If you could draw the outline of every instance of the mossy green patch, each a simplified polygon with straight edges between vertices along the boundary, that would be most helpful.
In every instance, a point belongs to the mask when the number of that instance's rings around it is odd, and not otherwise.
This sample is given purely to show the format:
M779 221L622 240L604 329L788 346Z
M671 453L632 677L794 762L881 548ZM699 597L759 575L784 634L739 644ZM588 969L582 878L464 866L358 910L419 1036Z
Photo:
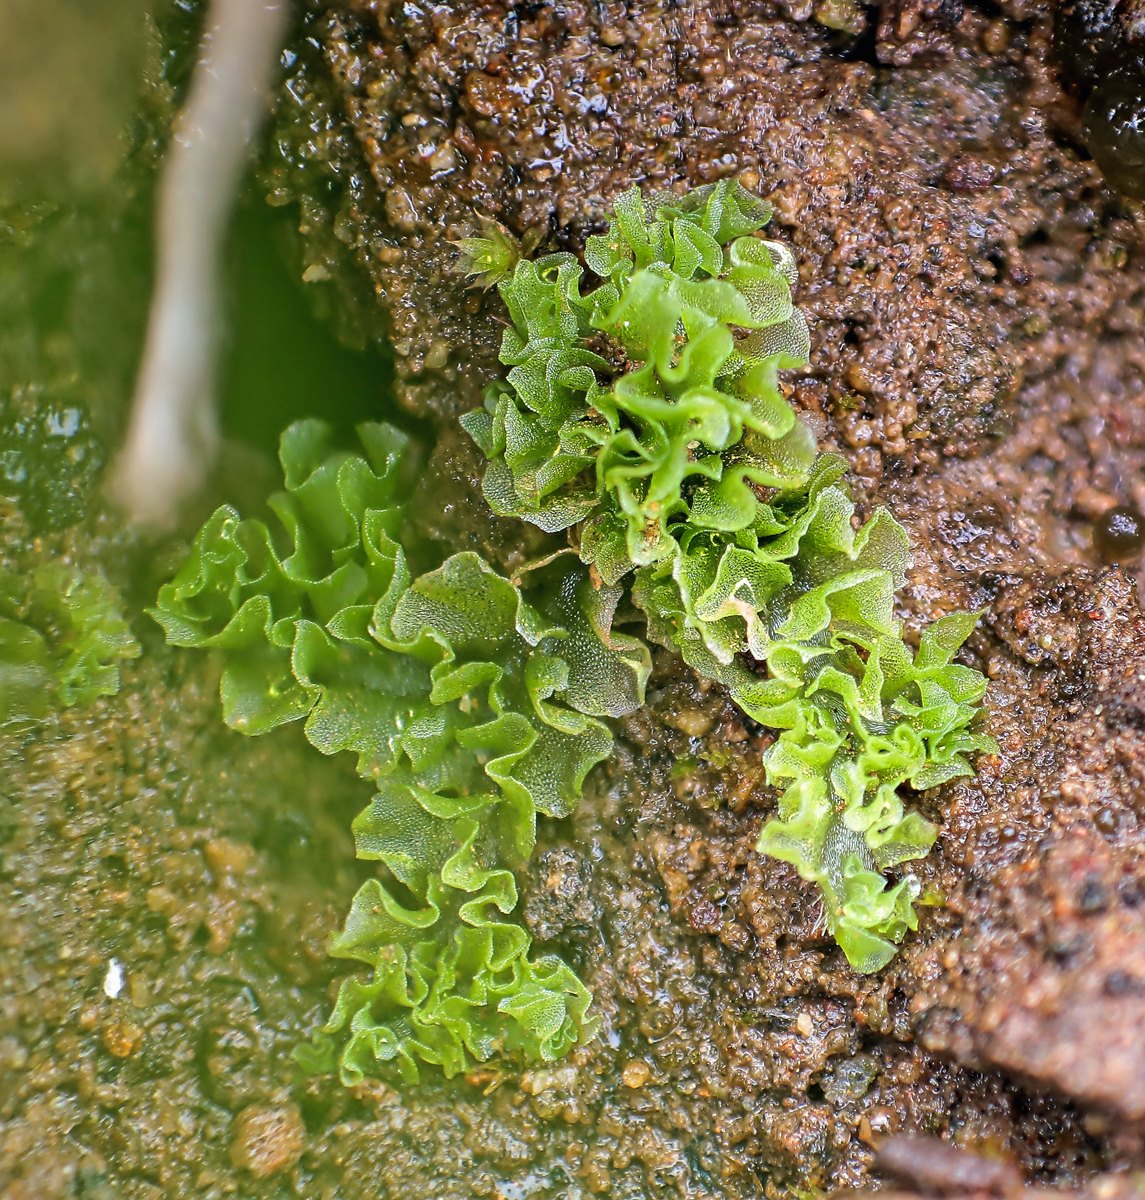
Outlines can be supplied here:
M883 872L925 855L936 837L934 825L903 807L902 785L921 791L973 771L969 756L994 746L976 727L985 679L951 660L977 622L972 614L954 614L931 626L912 656L893 610L911 560L908 534L884 508L860 524L843 482L845 463L816 453L813 436L782 394L778 371L807 364L808 331L790 296L797 272L789 249L756 236L771 217L768 205L728 180L679 197L649 199L633 188L619 199L607 233L587 241L584 260L599 281L586 290L583 265L567 252L520 262L498 288L511 318L500 352L508 374L462 422L489 459L483 490L495 512L522 518L550 532L568 529L581 557L607 587L627 579L652 639L675 649L702 675L722 682L745 714L781 733L765 757L767 781L782 789L778 812L763 828L758 849L791 864L823 894L826 922L855 969L868 972L884 966L908 929L916 928L917 882L908 874L891 884Z
M911 560L907 533L884 508L860 522L844 485L845 463L817 452L812 435L785 397L778 372L806 363L810 339L790 294L797 275L790 250L756 236L771 216L765 203L727 182L653 201L634 189L619 199L608 232L587 241L584 264L567 252L533 259L499 232L461 245L472 273L497 285L511 317L500 352L508 374L462 422L489 459L483 490L496 513L524 519L571 542L525 572L526 585L502 577L474 552L455 554L421 575L412 569L400 539L411 458L406 437L388 424L360 426L360 450L336 450L325 425L308 420L289 427L280 444L285 489L271 498L269 523L221 507L201 531L177 576L161 589L155 615L173 644L213 649L224 657L221 693L225 721L248 735L296 721L322 753L350 752L377 793L353 824L358 856L380 866L359 892L331 951L371 969L343 982L331 1016L300 1058L313 1069L338 1068L348 1084L389 1068L409 1082L429 1063L452 1075L499 1054L544 1061L560 1056L595 1030L587 989L559 957L537 953L516 921L517 872L533 851L537 818L571 814L590 770L613 749L606 721L640 707L651 664L647 645L613 626L621 600L643 615L648 635L725 688L747 716L778 732L764 759L767 781L782 793L758 845L820 888L827 925L856 970L880 969L916 922L917 881L897 868L928 853L937 830L903 803L903 787L922 791L973 771L971 756L994 745L977 727L985 678L952 660L976 624L975 614L954 613L926 629L912 654L894 609Z
M288 428L280 448L286 488L270 500L277 528L221 507L200 533L179 574L162 588L154 614L173 644L216 649L223 654L222 701L226 723L252 736L301 720L308 740L326 755L348 750L377 793L353 824L358 856L381 864L382 871L362 887L330 952L369 965L370 976L344 980L332 1014L302 1059L311 1069L338 1066L345 1081L354 1082L390 1063L407 1082L428 1062L453 1075L498 1053L544 1060L556 1058L594 1031L589 994L572 970L555 955L535 955L527 932L511 918L519 899L514 872L532 854L537 816L565 817L574 809L588 771L611 752L612 736L600 718L629 712L640 705L650 663L645 645L610 630L618 592L596 592L576 559L559 559L549 571L533 573L528 597L474 553L456 554L428 573L413 576L398 537L408 457L407 439L390 425L360 426L361 452L335 452L325 425L309 420Z

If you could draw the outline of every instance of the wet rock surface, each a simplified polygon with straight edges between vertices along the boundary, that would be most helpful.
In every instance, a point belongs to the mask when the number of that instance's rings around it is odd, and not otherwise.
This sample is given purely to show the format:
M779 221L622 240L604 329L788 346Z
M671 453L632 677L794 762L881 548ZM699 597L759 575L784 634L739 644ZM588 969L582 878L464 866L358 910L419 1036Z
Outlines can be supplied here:
M1145 197L1145 129L1142 122L1141 97L1145 88L1145 8L1139 0L1062 0L1054 14L1053 50L1066 84L1085 96L1084 131L1088 147L1111 185L1132 197Z
M942 26L946 58L937 64L891 70L836 53L830 29L780 20L764 4L705 9L644 4L621 11L579 4L523 9L490 4L457 11L369 3L330 9L312 23L325 62L301 65L296 90L303 94L322 73L356 138L358 170L342 170L361 196L336 208L349 244L388 310L405 404L414 412L450 416L477 403L480 389L495 372L496 302L458 292L452 238L477 231L475 213L497 218L519 235L531 230L550 247L577 245L599 224L609 200L635 180L654 187L740 174L776 204L775 233L793 242L801 268L800 299L814 328L813 370L800 389L807 406L830 415L860 471L910 470L952 453L969 454L1006 429L1014 389L1052 350L1043 340L1046 307L1105 241L1113 255L1134 235L1120 203L1061 132L1080 121L1078 103L1061 92L1048 59L1049 23L990 20L970 6L955 21L947 5L930 20L918 5L909 23L921 33ZM1128 301L1131 292L1101 297L1107 304ZM315 199L302 191L307 225ZM281 182L296 155L273 173Z
M1026 580L1010 588L1015 597L995 626L1022 662L1034 666L1026 702L1003 739L1016 750L998 775L990 767L950 806L947 828L962 827L968 834L961 934L941 956L942 976L917 992L912 1007L919 1011L918 1038L928 1048L990 1063L1135 1123L1145 1117L1145 913L1145 873L1139 849L1145 778L1145 624L1136 594L1122 574L1114 569L1095 576L1079 570L1054 581ZM971 811L984 808L972 793L980 787L990 802L985 812L1006 814L988 834ZM1046 723L1030 720L1039 694L1052 703Z
M439 440L414 510L420 536L515 567L535 551L532 532L492 519L474 498L481 465L453 425L493 375L500 327L493 297L461 290L447 238L474 231L474 210L572 247L597 226L609 199L632 182L693 184L737 172L776 203L775 232L794 244L815 342L810 373L794 381L797 402L854 467L859 500L891 504L918 546L902 615L913 623L967 605L986 612L967 653L991 675L990 722L1002 750L978 774L919 800L943 833L919 873L928 901L920 930L881 976L855 977L823 929L812 890L752 848L773 803L759 765L769 737L667 657L659 659L647 709L618 724L618 747L572 820L548 829L523 885L525 921L573 962L595 992L603 1036L561 1063L520 1074L493 1064L462 1081L358 1090L296 1075L288 1052L323 1011L334 967L323 948L358 880L347 827L363 796L348 769L318 759L290 734L252 743L221 731L205 661L166 653L153 634L119 697L0 748L0 867L7 896L1 946L0 1055L0 1193L6 1197L340 1197L732 1200L868 1186L876 1147L891 1134L926 1134L1010 1165L1025 1182L1112 1200L1138 1194L1145 1079L1145 629L1133 583L1141 558L1103 568L1093 529L1114 507L1145 507L1145 270L1138 217L1077 150L1078 103L1059 89L1041 6L884 5L877 15L882 57L843 56L834 30L750 4L434 8L350 0L315 10L290 57L269 178L275 203L299 205L306 277L354 338L393 337L402 406ZM122 563L127 551L95 539L103 562ZM5 556L18 556L19 529L5 520ZM42 552L79 553L63 539Z

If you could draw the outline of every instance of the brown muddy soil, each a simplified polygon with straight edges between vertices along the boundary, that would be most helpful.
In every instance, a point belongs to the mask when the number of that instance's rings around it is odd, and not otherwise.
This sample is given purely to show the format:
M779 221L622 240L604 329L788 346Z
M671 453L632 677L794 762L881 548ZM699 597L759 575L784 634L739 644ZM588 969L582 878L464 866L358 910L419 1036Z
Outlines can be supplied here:
M1076 100L1057 87L1043 6L888 5L853 39L758 4L399 5L346 1L316 10L291 58L265 181L275 204L298 204L307 284L358 338L392 337L401 405L435 431L438 445L415 508L423 535L513 565L535 535L490 517L477 501L480 464L454 423L493 375L500 328L495 297L460 290L450 238L473 232L476 211L575 249L623 187L698 183L735 173L775 202L774 233L795 246L815 348L793 394L823 438L852 461L859 499L890 504L918 546L902 615L914 624L968 604L985 611L968 653L991 676L990 727L1002 749L979 773L919 800L943 832L920 873L936 903L888 970L858 978L823 931L813 891L752 847L775 798L759 783L767 736L667 658L659 660L648 709L619 724L617 754L595 774L577 816L547 830L525 883L525 921L576 965L596 995L603 1036L552 1069L347 1093L331 1080L301 1081L288 1051L320 1017L334 970L322 948L358 878L347 831L362 785L288 735L253 743L221 730L204 661L165 652L153 633L119 696L1 750L0 870L11 904L0 933L0 1194L6 1197L568 1198L728 1200L870 1186L875 1147L890 1134L928 1134L1012 1165L1027 1183L1127 1197L1145 1160L1145 634L1134 573L1098 561L1091 528L1115 504L1145 505L1145 263L1140 211L1108 189L1080 146ZM122 561L84 532L44 547ZM127 979L114 999L104 986L112 957ZM5 521L7 554L22 540L14 518Z

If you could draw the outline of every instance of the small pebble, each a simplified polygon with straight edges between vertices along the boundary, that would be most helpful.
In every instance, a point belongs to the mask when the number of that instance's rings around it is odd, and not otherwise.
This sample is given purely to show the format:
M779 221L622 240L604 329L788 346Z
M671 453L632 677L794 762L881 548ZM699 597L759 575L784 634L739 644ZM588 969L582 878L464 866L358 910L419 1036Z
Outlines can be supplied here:
M1107 511L1097 522L1094 529L1094 545L1102 559L1108 562L1116 562L1137 556L1145 546L1145 517L1136 508L1129 506L1118 506Z
M651 1075L651 1070L646 1062L639 1060L633 1060L626 1064L622 1072L622 1082L631 1089L639 1089L646 1085Z
M704 709L687 707L677 711L668 718L668 723L688 736L697 738L702 737L710 731L715 722L714 714Z
M251 1105L241 1111L235 1119L234 1130L230 1151L231 1161L235 1167L249 1171L256 1178L265 1178L296 1163L301 1155L304 1143L305 1129L299 1110L292 1103L279 1106L267 1106Z
M1120 813L1115 809L1108 806L1103 806L1097 810L1094 819L1094 823L1099 832L1108 837L1116 836L1120 831L1122 822Z
M109 961L103 984L103 989L106 996L111 999L117 998L124 987L125 979L122 965L114 956Z
M106 1027L103 1032L102 1038L105 1048L116 1058L125 1059L131 1057L139 1047L143 1039L143 1031L137 1026L129 1022L116 1022Z
M203 855L209 868L216 879L230 875L241 875L249 868L254 858L254 851L250 845L227 838L219 837L208 840L203 847Z
M983 157L963 152L954 155L948 162L944 171L943 181L947 187L956 192L975 192L988 189L995 181L998 173L996 167Z
M1003 54L1010 44L1010 31L1008 23L1001 19L995 19L989 23L982 36L982 44L985 51L992 55Z

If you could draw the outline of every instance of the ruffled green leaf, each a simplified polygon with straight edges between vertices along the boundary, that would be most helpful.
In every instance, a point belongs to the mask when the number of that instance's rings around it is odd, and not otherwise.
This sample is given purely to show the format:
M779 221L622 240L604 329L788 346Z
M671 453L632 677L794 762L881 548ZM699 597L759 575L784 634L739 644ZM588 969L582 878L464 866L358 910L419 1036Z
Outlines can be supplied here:
M581 268L571 254L523 264L500 286L514 324L504 339L505 384L490 389L485 411L463 420L489 460L484 490L496 512L525 518L551 533L577 525L573 543L609 588L627 577L652 639L674 649L699 673L723 684L746 714L780 733L765 758L766 781L782 790L778 812L763 828L758 848L789 863L821 889L827 925L857 970L878 970L915 922L911 876L890 884L883 873L926 854L937 833L930 823L903 808L902 788L927 789L972 772L972 755L994 747L975 727L986 680L951 660L977 623L974 614L951 614L924 631L914 656L903 641L894 606L911 560L906 531L882 508L860 524L841 479L845 465L817 449L779 387L779 371L806 364L810 335L790 296L799 275L790 249L755 236L771 215L767 204L727 181L679 196L647 198L633 188L618 199L607 233L587 240L584 261L604 282L583 292Z
M281 455L286 488L269 503L278 529L223 508L202 529L178 575L161 589L154 615L175 644L213 648L223 655L222 695L225 720L250 735L301 719L309 742L326 754L349 751L378 793L353 824L357 854L380 865L380 875L364 884L330 952L370 966L372 977L345 979L332 1015L303 1060L338 1069L348 1083L391 1066L404 1079L416 1078L420 1064L434 1064L450 1075L500 1052L548 1060L592 1033L588 994L569 968L551 956L533 956L528 934L510 918L518 902L515 872L532 854L537 814L566 817L576 805L588 771L611 751L611 734L598 718L630 712L641 703L650 665L646 646L611 629L618 592L593 589L582 566L566 559L534 574L528 597L472 552L454 555L435 570L413 577L397 537L410 457L404 436L390 426L368 425L358 431L364 452L337 451L320 422L300 422L283 435Z
M784 247L750 236L767 223L771 209L733 182L725 181L682 197L647 202L636 188L619 198L608 234L588 239L585 261L606 282L585 293L581 265L568 253L520 263L500 288L513 322L503 338L501 359L510 368L503 386L489 389L484 408L461 421L490 460L483 489L494 512L523 518L552 533L588 521L595 533L582 541L582 555L611 584L634 568L669 556L670 526L683 517L710 528L737 528L751 519L750 487L801 486L814 457L808 434L789 438L798 421L779 389L776 370L806 362L806 327L792 305L793 256ZM726 482L724 452L741 442L748 431L791 443L769 465L766 454L730 463ZM762 354L757 335L768 332L775 345Z

